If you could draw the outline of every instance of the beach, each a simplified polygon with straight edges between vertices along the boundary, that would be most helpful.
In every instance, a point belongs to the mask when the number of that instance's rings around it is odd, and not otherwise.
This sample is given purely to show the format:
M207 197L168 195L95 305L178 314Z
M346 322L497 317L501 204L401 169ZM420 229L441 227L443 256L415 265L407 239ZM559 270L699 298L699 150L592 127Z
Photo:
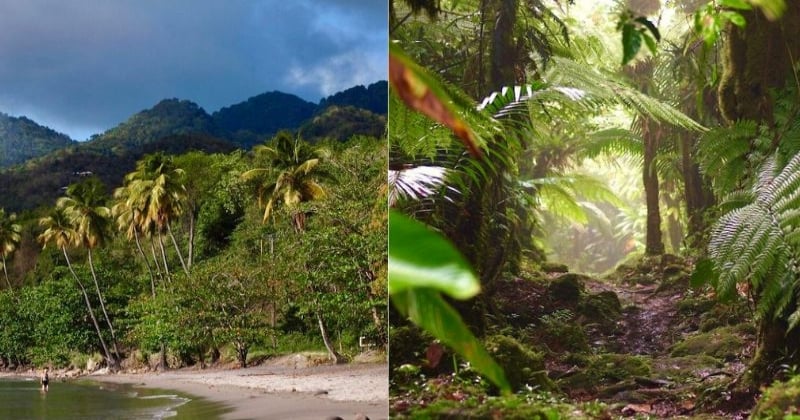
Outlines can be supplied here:
M128 372L115 374L96 372L82 378L106 383L127 384L137 387L169 389L224 404L232 409L222 417L228 419L295 419L300 420L325 419L339 417L345 420L367 417L373 420L388 418L388 367L386 363L354 363L338 365L312 365L304 355L297 354L278 358L250 368L236 368L218 367L203 369L195 367L158 372L132 373Z
M337 416L347 420L363 414L373 420L388 418L388 366L384 363L375 363L308 366L298 354L275 361L246 369L203 369L189 368L158 373L154 372L138 374L127 373L100 375L91 375L92 379L104 382L122 383L151 388L171 389L224 404L233 409L225 415L225 419L325 419Z

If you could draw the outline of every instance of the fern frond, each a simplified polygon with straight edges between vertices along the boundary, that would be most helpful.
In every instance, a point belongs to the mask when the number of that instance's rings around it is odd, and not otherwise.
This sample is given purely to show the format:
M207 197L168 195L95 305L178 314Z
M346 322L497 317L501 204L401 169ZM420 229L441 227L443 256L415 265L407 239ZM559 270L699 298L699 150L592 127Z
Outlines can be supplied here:
M792 328L800 321L798 313L797 289L800 285L797 273L800 253L800 153L794 157L781 169L776 154L763 163L755 177L750 194L740 193L728 198L739 204L748 199L748 203L724 214L714 227L709 245L709 253L720 275L715 286L720 296L732 296L737 283L748 282L756 294L757 313L760 317L783 318L788 317Z
M557 85L570 86L584 91L590 97L602 103L622 105L635 111L640 114L668 124L694 131L705 131L704 127L676 109L669 104L649 96L629 86L612 74L602 73L593 68L562 57L553 57L554 64L545 78L552 84Z

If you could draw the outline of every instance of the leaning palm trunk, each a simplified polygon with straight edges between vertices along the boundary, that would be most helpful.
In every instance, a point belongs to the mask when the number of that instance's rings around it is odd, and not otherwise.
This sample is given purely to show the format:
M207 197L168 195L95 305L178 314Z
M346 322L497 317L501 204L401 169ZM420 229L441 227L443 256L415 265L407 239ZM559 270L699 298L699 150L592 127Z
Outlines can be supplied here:
M163 238L160 231L157 231L157 240L160 249L167 280L168 279L170 279L171 275L168 266L166 257L166 253L164 247Z
M168 234L173 244L182 267L184 271L187 276L189 275L189 271L183 258L179 247L178 246L176 239L173 233L169 223L166 224Z
M142 248L139 236L138 229L134 229L134 236L137 249L144 262L148 272L150 278L151 284L151 292L153 297L155 297L155 282L154 275L153 271L145 254Z
M98 298L100 303L100 305L111 334L113 350L117 360L121 360L120 355L118 348L117 343L115 332L111 321L106 309L103 296L100 290L99 285L95 271L93 261L93 254L90 247L88 250L88 257L90 269Z
M2 258L3 270L5 278L6 281L9 289L9 291L13 293L13 289L8 276L6 265L6 259L5 254L2 254Z
M150 248L157 274L162 281L164 281L164 275L161 270L160 264L159 264L155 248L155 239L151 236L150 244Z
M118 367L118 362L109 351L101 332L100 328L95 316L85 288L75 272L70 262L66 248L62 247L62 250L66 260L70 272L77 283L81 291L90 317L94 326L109 366L112 371L116 371Z
M343 363L344 359L341 355L337 353L331 341L326 327L323 319L321 310L317 310L316 314L322 337L325 346L328 352L331 359L337 364Z

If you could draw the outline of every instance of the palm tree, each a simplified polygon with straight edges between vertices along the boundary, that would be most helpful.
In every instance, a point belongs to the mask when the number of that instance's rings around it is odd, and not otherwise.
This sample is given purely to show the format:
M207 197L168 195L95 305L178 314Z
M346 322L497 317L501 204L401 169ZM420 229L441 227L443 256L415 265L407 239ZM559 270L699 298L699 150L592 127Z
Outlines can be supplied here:
M102 334L85 287L75 272L71 264L67 250L70 247L75 246L78 235L74 228L70 219L64 209L56 207L50 215L39 220L39 225L46 229L38 236L38 240L46 247L48 243L52 243L63 252L69 270L79 287L82 294L90 317L97 334L105 356L112 370L116 369L118 362L109 351Z
M134 239L138 251L144 262L151 280L151 294L155 297L155 279L153 271L148 259L143 250L140 237L141 233L141 228L140 224L142 217L142 212L131 199L132 197L131 191L127 185L117 188L114 192L114 198L116 201L111 210L111 214L115 219L119 231L123 233L128 240ZM159 276L161 273L156 260L155 261Z
M135 171L127 175L125 179L130 194L129 201L135 203L141 214L139 222L142 232L156 232L165 268L168 272L166 261L166 255L163 245L162 235L165 231L170 237L184 272L188 275L189 272L169 223L182 213L183 205L186 195L184 186L180 181L184 173L182 169L175 167L172 158L160 152L145 157L137 163Z
M19 244L21 238L20 234L21 226L15 223L16 219L16 214L12 213L6 216L5 209L0 209L0 255L2 258L3 270L6 282L10 291L12 288L7 271L7 257L13 254Z
M65 196L58 199L56 203L57 208L63 208L75 228L75 237L76 243L85 248L87 253L90 270L102 311L111 334L114 352L118 361L120 357L117 345L116 335L105 305L103 295L100 289L93 261L93 250L104 242L111 213L110 209L103 205L104 199L104 186L98 178L93 177L69 186Z
M269 164L268 168L256 168L241 174L244 179L251 180L266 173L277 173L274 181L259 189L259 203L261 203L265 195L269 195L265 208L262 222L266 223L269 219L276 204L283 203L292 213L293 226L298 233L305 230L305 213L297 208L301 203L325 198L325 190L316 182L315 175L325 175L319 169L323 152L321 149L314 149L307 143L298 137L293 138L289 131L280 131L269 144L261 145L254 148L255 155L265 156Z

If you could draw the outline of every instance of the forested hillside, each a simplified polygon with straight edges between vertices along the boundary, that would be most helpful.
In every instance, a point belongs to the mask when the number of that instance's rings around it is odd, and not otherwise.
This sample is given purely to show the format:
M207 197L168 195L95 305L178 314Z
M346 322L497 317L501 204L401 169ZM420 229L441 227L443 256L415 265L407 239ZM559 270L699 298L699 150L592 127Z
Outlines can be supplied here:
M391 416L398 418L504 418L605 419L611 418L786 419L797 418L800 354L800 278L798 274L800 186L800 134L798 120L799 3L782 1L620 2L390 1L390 232L389 275L391 307Z
M299 129L302 119L274 125L292 128L259 137L258 144L246 149L227 136L204 110L188 100L167 99L82 144L62 149L5 170L0 188L0 237L3 268L0 292L0 367L15 370L49 366L79 374L102 368L143 371L205 365L246 366L283 353L311 352L313 358L342 363L361 353L363 343L383 351L387 342L386 295L386 169L388 153L384 133L385 118L354 107L343 112L369 116L371 136L359 135L360 126L318 127L312 144Z
M368 88L357 87L346 90L347 94L343 96L334 95L341 106L312 104L293 95L277 92L262 94L218 111L211 115L195 103L187 100L165 99L150 108L137 113L118 125L82 143L73 142L67 137L40 126L25 118L8 118L0 121L8 122L5 136L0 136L0 146L8 148L8 157L14 156L17 165L3 171L4 183L0 183L0 207L13 211L29 210L49 203L57 197L68 184L89 173L96 175L107 185L120 186L124 174L133 169L135 162L145 154L160 150L174 155L194 150L209 152L226 152L236 148L247 150L273 136L282 129L298 132L308 141L317 142L329 139L344 141L354 135L383 136L386 124L385 116L376 115L360 106L376 107L374 103L387 100L386 88L381 93L379 81Z
M21 163L33 158L45 155L53 151L71 146L75 143L67 136L48 128L44 127L25 117L13 117L0 113L0 167L5 167Z

